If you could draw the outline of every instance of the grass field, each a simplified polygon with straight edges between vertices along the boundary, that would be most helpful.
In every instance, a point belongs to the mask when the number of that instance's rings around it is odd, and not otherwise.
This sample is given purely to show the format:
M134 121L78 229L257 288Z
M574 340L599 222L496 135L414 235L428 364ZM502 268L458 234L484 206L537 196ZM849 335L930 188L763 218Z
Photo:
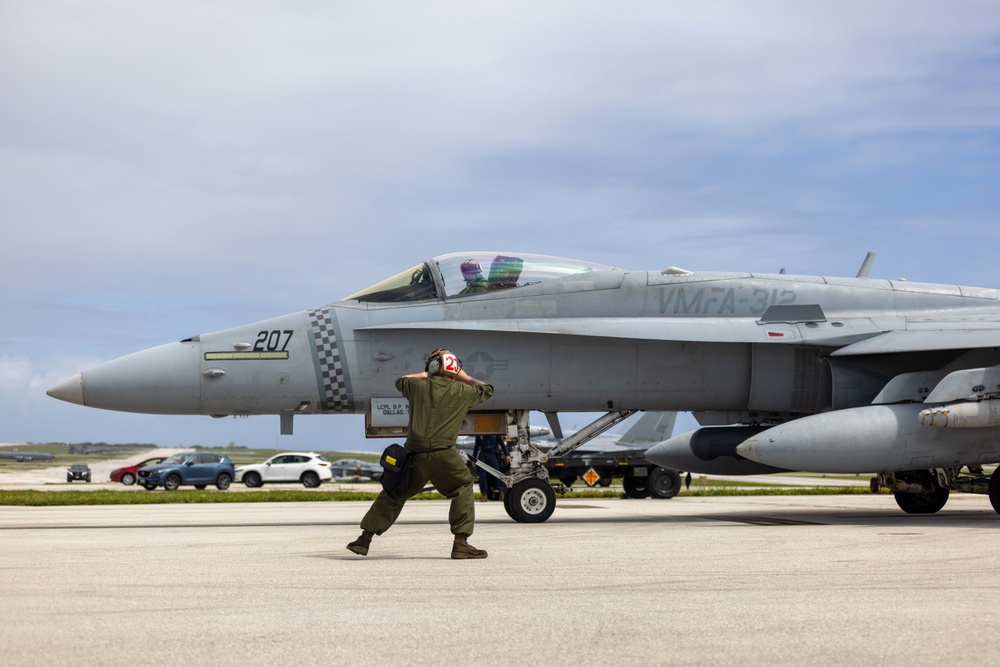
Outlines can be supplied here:
M380 487L373 485L371 491L313 490L275 490L253 491L181 490L138 493L114 489L87 491L64 491L56 493L34 490L0 490L0 506L124 505L227 503L302 502L373 501ZM731 486L683 490L678 497L729 496L850 495L871 493L868 489L861 487L744 488ZM622 496L618 490L588 490L557 494L561 498L616 498ZM412 500L444 500L443 496L435 492L426 492L415 496Z

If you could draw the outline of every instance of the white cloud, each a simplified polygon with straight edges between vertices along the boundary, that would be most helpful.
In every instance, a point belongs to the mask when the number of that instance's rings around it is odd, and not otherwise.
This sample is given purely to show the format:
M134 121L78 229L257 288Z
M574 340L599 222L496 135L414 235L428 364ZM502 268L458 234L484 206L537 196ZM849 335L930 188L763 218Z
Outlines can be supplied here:
M1000 15L993 2L771 2L479 3L176 2L143 3L57 1L4 3L0 28L0 215L5 222L0 294L3 396L37 396L38 415L53 408L43 389L87 366L88 355L108 358L163 342L332 301L435 254L471 248L502 248L573 256L635 269L675 265L713 269L854 273L867 249L880 252L876 266L907 277L990 285L997 283L988 239L996 223L1000 98ZM928 244L922 234L948 222L948 240ZM98 430L124 417L102 414Z
M52 399L45 394L46 391L62 381L86 368L98 365L102 360L91 357L58 357L51 360L51 365L45 369L38 368L29 357L22 355L12 357L0 356L0 395L7 401L26 403Z
M11 358L0 357L0 394L8 398L22 395L31 385L34 374L26 357Z

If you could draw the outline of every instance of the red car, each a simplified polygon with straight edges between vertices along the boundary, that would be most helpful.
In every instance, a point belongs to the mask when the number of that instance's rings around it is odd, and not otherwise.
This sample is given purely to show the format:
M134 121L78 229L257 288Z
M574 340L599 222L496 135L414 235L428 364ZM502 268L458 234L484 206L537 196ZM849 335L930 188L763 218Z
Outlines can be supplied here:
M116 469L111 472L110 477L111 481L116 482L120 482L126 485L132 485L136 482L137 476L137 470L143 466L156 464L161 462L167 458L162 456L148 459L137 464Z

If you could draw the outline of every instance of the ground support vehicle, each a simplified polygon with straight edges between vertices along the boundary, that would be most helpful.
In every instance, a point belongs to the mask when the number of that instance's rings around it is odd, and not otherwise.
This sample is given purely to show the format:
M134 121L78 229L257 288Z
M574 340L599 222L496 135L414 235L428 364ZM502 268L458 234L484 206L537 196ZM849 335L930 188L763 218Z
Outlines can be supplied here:
M681 487L681 477L678 471L650 464L644 457L644 450L634 450L609 453L587 453L583 455L549 459L545 465L551 477L567 489L581 482L589 486L609 487L614 479L621 478L625 496L632 498L652 498L669 499L677 495Z

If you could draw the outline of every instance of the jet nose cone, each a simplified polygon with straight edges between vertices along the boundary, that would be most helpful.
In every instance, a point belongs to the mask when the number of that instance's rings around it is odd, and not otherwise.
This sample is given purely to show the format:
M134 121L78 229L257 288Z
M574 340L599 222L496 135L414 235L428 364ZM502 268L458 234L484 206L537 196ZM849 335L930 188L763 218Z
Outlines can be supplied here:
M51 397L64 401L80 405L85 405L84 400L82 373L78 373L53 387L46 392Z
M88 407L121 411L154 414L200 414L199 346L194 343L172 343L118 358L88 369L50 389L47 393L55 398Z

